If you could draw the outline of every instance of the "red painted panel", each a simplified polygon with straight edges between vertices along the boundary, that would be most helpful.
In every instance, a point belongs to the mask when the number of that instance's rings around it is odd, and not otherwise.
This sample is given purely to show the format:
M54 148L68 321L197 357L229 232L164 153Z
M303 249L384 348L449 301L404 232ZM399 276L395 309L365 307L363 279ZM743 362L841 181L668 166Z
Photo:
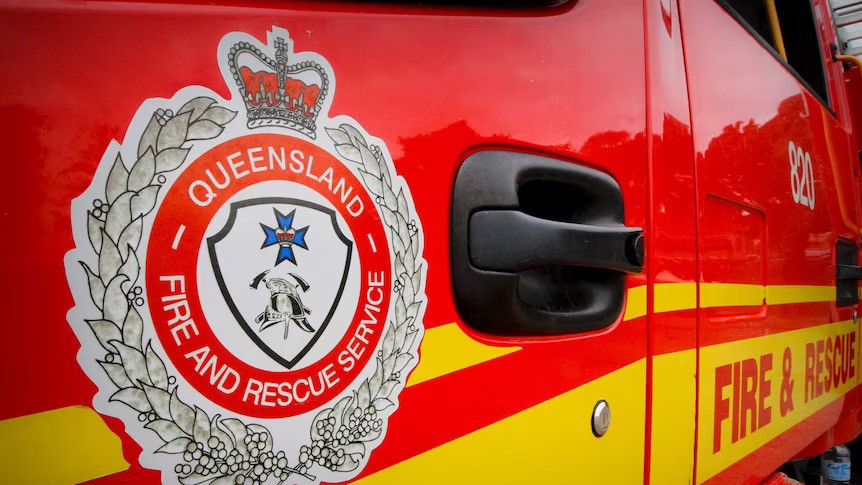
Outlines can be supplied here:
M217 41L229 31L245 31L261 38L274 23L294 33L297 51L314 50L328 59L339 79L331 114L350 114L387 143L399 172L410 186L427 237L424 250L428 266L426 327L459 321L451 296L448 247L451 186L460 161L478 147L503 147L547 154L604 170L620 182L626 204L626 224L648 228L643 11L640 1L622 0L615 2L581 1L560 9L519 11L305 3L286 6L280 2L232 5L41 2L0 7L1 57L5 65L0 103L2 144L11 148L8 183L0 193L3 223L17 234L0 241L0 264L3 268L4 339L0 343L0 386L29 397L0 402L0 420L72 404L90 404L95 389L76 364L77 341L65 318L72 304L63 269L63 256L72 246L69 202L86 188L109 141L122 137L133 113L146 97L168 97L187 84L208 86L224 97L230 96L216 64ZM553 342L521 342L524 353L405 390L386 443L410 442L414 453L488 423L488 416L501 418L646 356L646 319L616 325L612 330ZM432 395L457 390L486 394L495 414L460 405L452 409L465 415L462 421L421 437L412 432L438 404ZM158 479L136 463L141 449L126 435L120 422L110 419L111 428L121 436L130 470L100 483ZM686 109L676 104L660 122L668 138L666 158L682 153L678 145L687 143ZM664 281L692 279L688 248L691 226L666 235L680 263ZM374 456L373 467L382 468L407 456L386 444ZM531 381L530 393L504 385L509 379ZM548 366L558 370L539 380L529 378ZM645 284L645 277L632 277L629 286ZM667 197L689 200L685 190ZM680 209L691 212L690 202Z

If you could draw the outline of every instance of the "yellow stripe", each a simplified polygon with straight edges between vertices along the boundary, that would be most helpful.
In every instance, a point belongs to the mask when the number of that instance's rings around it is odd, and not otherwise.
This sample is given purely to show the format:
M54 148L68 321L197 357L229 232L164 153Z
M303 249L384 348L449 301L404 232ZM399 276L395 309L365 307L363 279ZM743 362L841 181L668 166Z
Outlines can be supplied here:
M427 330L421 346L421 357L418 365L406 384L411 386L522 350L517 346L504 347L483 344L466 335L457 324L452 323ZM835 286L779 285L768 286L720 283L701 283L701 308L760 305L765 301L769 304L783 304L822 301L830 301L834 298ZM697 308L697 283L693 282L656 284L654 288L654 309L656 313L669 312ZM645 316L647 309L647 285L628 288L626 306L623 320L627 321ZM673 369L677 372L687 371L687 366Z
M0 469L0 483L19 484L54 484L77 483L116 473L128 469L129 465L123 457L121 441L106 425L99 415L89 407L72 406L21 417L0 421L0 455L3 465Z
M466 335L455 322L427 330L420 347L420 359L415 370L411 373L407 383L408 387L504 356L522 349L518 346L494 346L481 343ZM665 307L670 308L694 299L696 288L693 283L688 284L656 285L663 287ZM646 285L629 288L624 320L629 320L644 316L646 312Z
M756 306L764 304L773 305L834 301L836 297L836 290L834 286L824 285L761 285L718 283L701 283L700 298L700 308L743 306Z
M643 456L644 395L631 396L631 389L645 389L645 365L643 360L522 412L376 473L359 481L364 484L387 483L531 483L536 481L557 482L569 475L560 475L560 463L570 464L577 458L589 456L589 462L571 466L603 480L610 468L621 482L641 482L642 468L632 456ZM688 481L691 477L693 457L696 349L656 356L654 360L652 447L669 452L651 456L651 476L662 482ZM422 344L420 362L408 382L410 386L518 351L521 347L495 347L476 342L453 323L428 330ZM703 308L830 301L834 299L835 286L783 285L770 286L718 283L701 283L700 303ZM654 290L654 311L658 313L697 308L697 282L655 284ZM592 436L589 426L589 416L596 399L605 398L611 402L614 433L598 439ZM624 322L645 316L647 311L647 286L628 288ZM588 455L571 453L572 447L586 446L592 451ZM630 425L625 440L619 429ZM619 419L620 406L624 406L624 418ZM627 456L626 460L616 460L613 456ZM606 452L599 451L613 441Z
M717 283L701 283L700 290L700 308L762 305L765 299L766 293L764 286L760 285Z
M628 289L626 306L623 320L626 321L641 317L646 315L647 305L647 296L646 285L632 287Z
M835 286L786 285L772 285L766 287L766 295L767 303L772 305L783 304L836 301L836 290Z
M651 447L654 451L650 456L650 484L689 484L693 476L695 436L696 357L696 348L688 350L655 356L653 360Z
M411 386L469 367L521 350L521 347L514 346L502 347L487 345L474 340L463 332L457 324L452 323L428 329L420 346L420 358L419 363L408 379L407 386Z
M697 284L693 282L685 283L663 283L654 285L654 313L669 312L696 308L697 302Z
M479 484L582 483L640 483L643 479L645 401L645 359L625 367L505 419L373 474L356 482L363 485L403 483L417 484ZM612 419L608 433L600 438L593 437L591 426L592 409L599 399L606 399L610 406Z

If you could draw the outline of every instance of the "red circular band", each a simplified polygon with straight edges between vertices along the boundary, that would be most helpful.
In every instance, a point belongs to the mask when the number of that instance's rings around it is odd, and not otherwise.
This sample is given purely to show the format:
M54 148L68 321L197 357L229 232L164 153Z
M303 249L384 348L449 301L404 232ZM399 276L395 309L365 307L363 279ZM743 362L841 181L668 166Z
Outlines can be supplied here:
M246 416L269 418L293 416L318 408L336 396L355 380L373 354L385 327L392 287L390 253L383 223L365 188L346 166L322 148L300 139L284 135L260 134L239 137L212 148L189 165L171 187L159 208L152 227L146 259L146 283L149 308L158 338L176 369L195 389L218 405ZM318 361L302 369L276 372L256 368L240 360L218 340L204 314L197 286L198 259L208 225L219 209L237 192L254 184L272 180L279 180L300 183L320 193L341 213L353 235L360 271L348 284L360 284L359 301L348 329L334 348ZM355 217L348 212L345 202L320 175L331 169L331 181L343 179L361 200L364 209ZM193 186L196 180L209 181L206 170L220 174L218 162L232 179L227 187L213 190L217 195L206 203L200 184ZM269 146L286 154L285 168L259 161L260 171L251 171L248 150L258 148L255 155L267 157ZM375 323L371 323L365 307L376 301ZM180 225L185 225L180 244L174 250L173 245ZM217 317L236 324L233 314L226 312ZM363 338L357 342L356 335L361 325ZM197 198L197 203L191 198L190 187ZM381 278L382 286L370 285ZM234 162L234 167L229 166L228 157ZM177 318L187 312L188 318ZM246 165L235 166L240 161Z

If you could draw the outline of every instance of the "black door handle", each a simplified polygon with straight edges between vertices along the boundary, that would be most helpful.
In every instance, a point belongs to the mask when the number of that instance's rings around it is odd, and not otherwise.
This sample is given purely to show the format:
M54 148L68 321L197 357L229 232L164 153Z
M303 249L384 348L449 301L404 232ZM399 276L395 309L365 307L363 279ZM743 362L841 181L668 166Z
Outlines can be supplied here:
M841 306L856 305L859 301L858 280L862 279L862 268L858 264L858 247L854 242L838 238L836 241L836 305Z
M514 210L485 210L474 213L470 218L469 233L469 254L472 265L478 269L506 272L517 272L547 266L571 266L601 268L630 273L641 273L643 263L643 239L640 228L619 227L562 222L539 218Z
M560 335L603 328L613 323L622 311L625 295L625 274L642 272L644 253L642 229L624 226L622 190L613 178L602 172L573 163L525 153L494 150L475 153L464 161L456 177L453 195L451 241L452 284L457 308L465 323L484 333L512 336Z
M837 267L837 275L836 273L837 280L858 280L862 279L862 267L854 265L838 264Z

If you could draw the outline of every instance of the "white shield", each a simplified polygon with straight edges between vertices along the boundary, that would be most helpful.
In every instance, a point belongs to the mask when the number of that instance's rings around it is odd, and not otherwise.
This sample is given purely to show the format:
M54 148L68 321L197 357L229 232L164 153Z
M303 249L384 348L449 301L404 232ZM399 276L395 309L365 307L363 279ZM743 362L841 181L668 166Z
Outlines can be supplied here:
M276 362L290 370L309 352L325 333L344 291L352 258L353 242L340 230L334 210L305 200L275 197L260 197L231 202L226 225L207 239L210 261L219 288L238 325L262 351Z

